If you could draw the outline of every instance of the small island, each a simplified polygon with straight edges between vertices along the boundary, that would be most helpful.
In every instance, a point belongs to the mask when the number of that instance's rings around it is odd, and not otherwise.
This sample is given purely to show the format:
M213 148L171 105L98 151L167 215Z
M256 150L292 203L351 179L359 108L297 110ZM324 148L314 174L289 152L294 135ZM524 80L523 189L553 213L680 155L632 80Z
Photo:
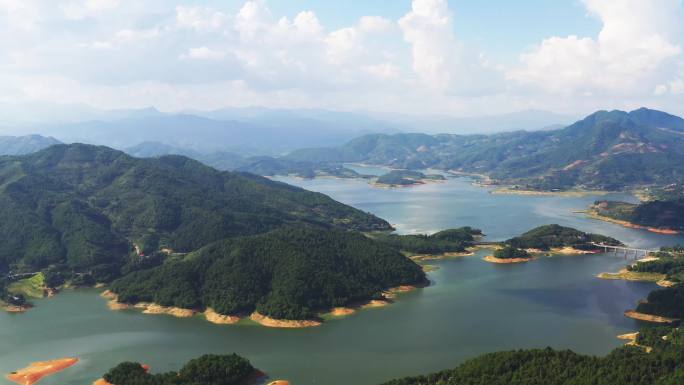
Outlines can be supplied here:
M520 263L527 262L533 259L531 255L525 250L516 248L509 245L507 245L502 248L495 250L493 255L489 255L484 257L483 259L488 262L501 264Z
M504 241L493 255L486 256L484 260L494 263L516 263L527 262L541 255L565 255L598 253L602 251L601 246L596 245L623 245L619 240L598 234L586 233L579 230L554 224L537 227L519 236Z
M378 177L373 184L377 187L405 187L425 184L426 182L445 181L446 179L442 174L425 174L419 171L409 170L394 170Z

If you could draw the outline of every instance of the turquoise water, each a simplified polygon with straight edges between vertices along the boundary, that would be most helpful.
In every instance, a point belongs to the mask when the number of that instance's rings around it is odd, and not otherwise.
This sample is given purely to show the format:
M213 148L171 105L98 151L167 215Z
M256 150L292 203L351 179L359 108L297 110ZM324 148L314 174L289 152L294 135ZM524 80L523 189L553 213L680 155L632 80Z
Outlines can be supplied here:
M5 373L34 361L73 356L82 358L79 364L41 382L46 385L89 384L113 365L124 360L133 360L151 364L153 371L175 370L189 359L205 353L239 353L275 378L289 379L293 384L372 385L395 377L424 373L450 367L478 354L505 349L539 347L569 348L584 353L603 355L621 343L614 336L637 329L638 323L621 315L652 289L654 284L600 280L594 277L598 272L619 270L626 262L621 258L611 255L572 256L541 259L527 264L495 265L481 261L484 251L475 256L436 262L440 269L429 274L432 286L402 296L391 306L363 311L346 318L328 322L320 328L292 330L269 329L246 323L231 326L211 324L198 317L190 319L145 315L133 311L111 312L95 290L66 291L54 298L37 301L37 307L26 314L0 314L0 372ZM614 236L634 246L655 247L684 241L682 237L654 234L588 219L572 211L582 209L599 197L552 197L493 195L464 179L393 190L372 188L365 181L320 179L308 181L283 178L287 182L328 194L334 198L386 218L402 232L427 232L449 227L470 225L482 228L490 239L504 239L541 224L558 223ZM610 198L633 199L629 196L617 195Z

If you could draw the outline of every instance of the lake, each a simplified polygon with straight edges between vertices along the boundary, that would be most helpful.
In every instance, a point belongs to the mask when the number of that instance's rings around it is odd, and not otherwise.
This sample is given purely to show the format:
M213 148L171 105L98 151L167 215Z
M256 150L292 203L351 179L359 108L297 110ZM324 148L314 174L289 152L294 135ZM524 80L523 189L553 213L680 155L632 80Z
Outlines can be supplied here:
M479 354L505 349L543 347L566 348L589 354L605 354L622 343L614 336L637 329L638 323L621 315L654 288L654 284L601 280L594 277L601 271L616 271L626 264L622 257L613 254L543 258L526 264L496 265L482 261L485 251L473 256L435 262L439 269L429 274L432 286L402 295L392 306L361 311L349 317L331 321L318 328L291 330L269 329L246 322L230 326L210 324L199 317L187 319L142 314L135 311L111 312L97 290L65 291L54 298L35 301L37 307L25 314L0 313L0 372L7 373L32 361L77 356L82 362L41 382L46 385L88 385L116 363L129 360L147 363L157 372L177 369L188 360L205 353L239 353L276 379L288 379L295 385L373 385L389 379L448 368ZM446 228L467 225L483 229L489 240L503 240L542 224L556 223L613 236L631 245L650 248L684 242L681 236L655 234L589 219L576 211L584 209L599 196L574 197L495 195L463 178L409 188L378 189L361 180L278 178L283 181L327 194L338 200L387 219L402 233L431 232ZM634 201L630 195L616 194L606 197Z

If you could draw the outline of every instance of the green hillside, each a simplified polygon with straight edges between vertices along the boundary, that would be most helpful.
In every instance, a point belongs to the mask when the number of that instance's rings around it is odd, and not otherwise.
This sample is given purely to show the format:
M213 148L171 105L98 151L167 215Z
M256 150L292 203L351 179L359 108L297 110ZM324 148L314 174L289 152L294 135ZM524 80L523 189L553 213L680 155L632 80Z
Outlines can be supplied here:
M298 150L288 155L286 159L321 164L360 162L409 169L432 168L486 174L500 183L515 184L525 188L548 190L566 189L579 187L616 190L631 186L655 184L660 185L684 181L684 120L666 113L642 108L631 112L617 111L599 111L572 125L560 130L528 132L523 131L490 135L431 135L421 134L369 135L355 139L343 146L336 148Z
M581 248L592 248L589 243L596 243L612 245L621 245L621 242L613 238L597 234L586 233L576 229L555 224L550 224L537 227L517 237L509 239L505 243L516 248L526 249L531 248L543 250L548 250L552 248L572 247Z
M145 254L165 248L178 252L190 252L226 237L263 233L289 224L306 223L326 227L356 230L386 230L392 228L384 220L339 203L326 196L249 174L221 172L181 156L168 156L152 159L138 159L105 147L76 144L54 146L31 155L0 158L0 259L0 273L12 268L16 270L34 270L57 264L78 271L88 271L96 266L122 264L135 245Z
M420 267L405 257L394 248L368 238L361 234L334 230L323 230L298 226L280 229L261 235L222 240L207 246L179 261L166 263L156 268L135 272L113 283L112 289L123 303L152 302L167 306L196 309L212 308L222 314L241 314L255 311L279 319L302 319L314 317L317 311L369 299L381 297L382 290L399 285L421 283L426 279Z

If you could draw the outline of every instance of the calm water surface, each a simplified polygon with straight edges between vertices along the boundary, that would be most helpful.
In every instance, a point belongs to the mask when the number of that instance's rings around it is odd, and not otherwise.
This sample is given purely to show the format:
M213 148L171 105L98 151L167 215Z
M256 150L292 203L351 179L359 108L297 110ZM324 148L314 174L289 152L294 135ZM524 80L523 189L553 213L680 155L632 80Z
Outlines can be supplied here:
M392 306L360 312L347 318L328 322L320 328L293 330L268 329L247 323L231 326L213 325L199 318L177 319L172 317L143 315L134 311L110 312L96 290L67 291L51 299L36 301L38 307L23 315L0 313L0 372L5 373L24 366L31 361L74 356L82 358L79 364L41 382L46 385L87 385L119 361L132 360L150 364L155 372L177 369L187 360L205 353L237 353L247 357L258 367L268 371L273 378L285 378L297 385L372 385L395 377L429 372L453 366L478 354L505 349L539 347L569 348L582 353L604 354L621 343L614 336L638 328L637 323L622 316L622 312L648 293L654 284L600 280L593 277L599 272L617 270L626 263L622 258L611 255L577 256L546 258L520 265L494 265L481 261L484 251L476 256L436 262L440 269L430 274L433 286L404 295ZM330 195L334 198L387 219L402 232L428 232L455 226L470 225L483 229L491 240L507 239L540 224L557 223L614 236L634 246L656 247L684 241L681 237L660 235L591 220L574 211L583 209L599 197L553 197L494 195L464 179L452 179L447 182L393 190L371 188L365 181L321 179L308 181L283 178L281 180ZM614 195L609 198L634 200L631 196ZM0 384L10 383L0 378Z

